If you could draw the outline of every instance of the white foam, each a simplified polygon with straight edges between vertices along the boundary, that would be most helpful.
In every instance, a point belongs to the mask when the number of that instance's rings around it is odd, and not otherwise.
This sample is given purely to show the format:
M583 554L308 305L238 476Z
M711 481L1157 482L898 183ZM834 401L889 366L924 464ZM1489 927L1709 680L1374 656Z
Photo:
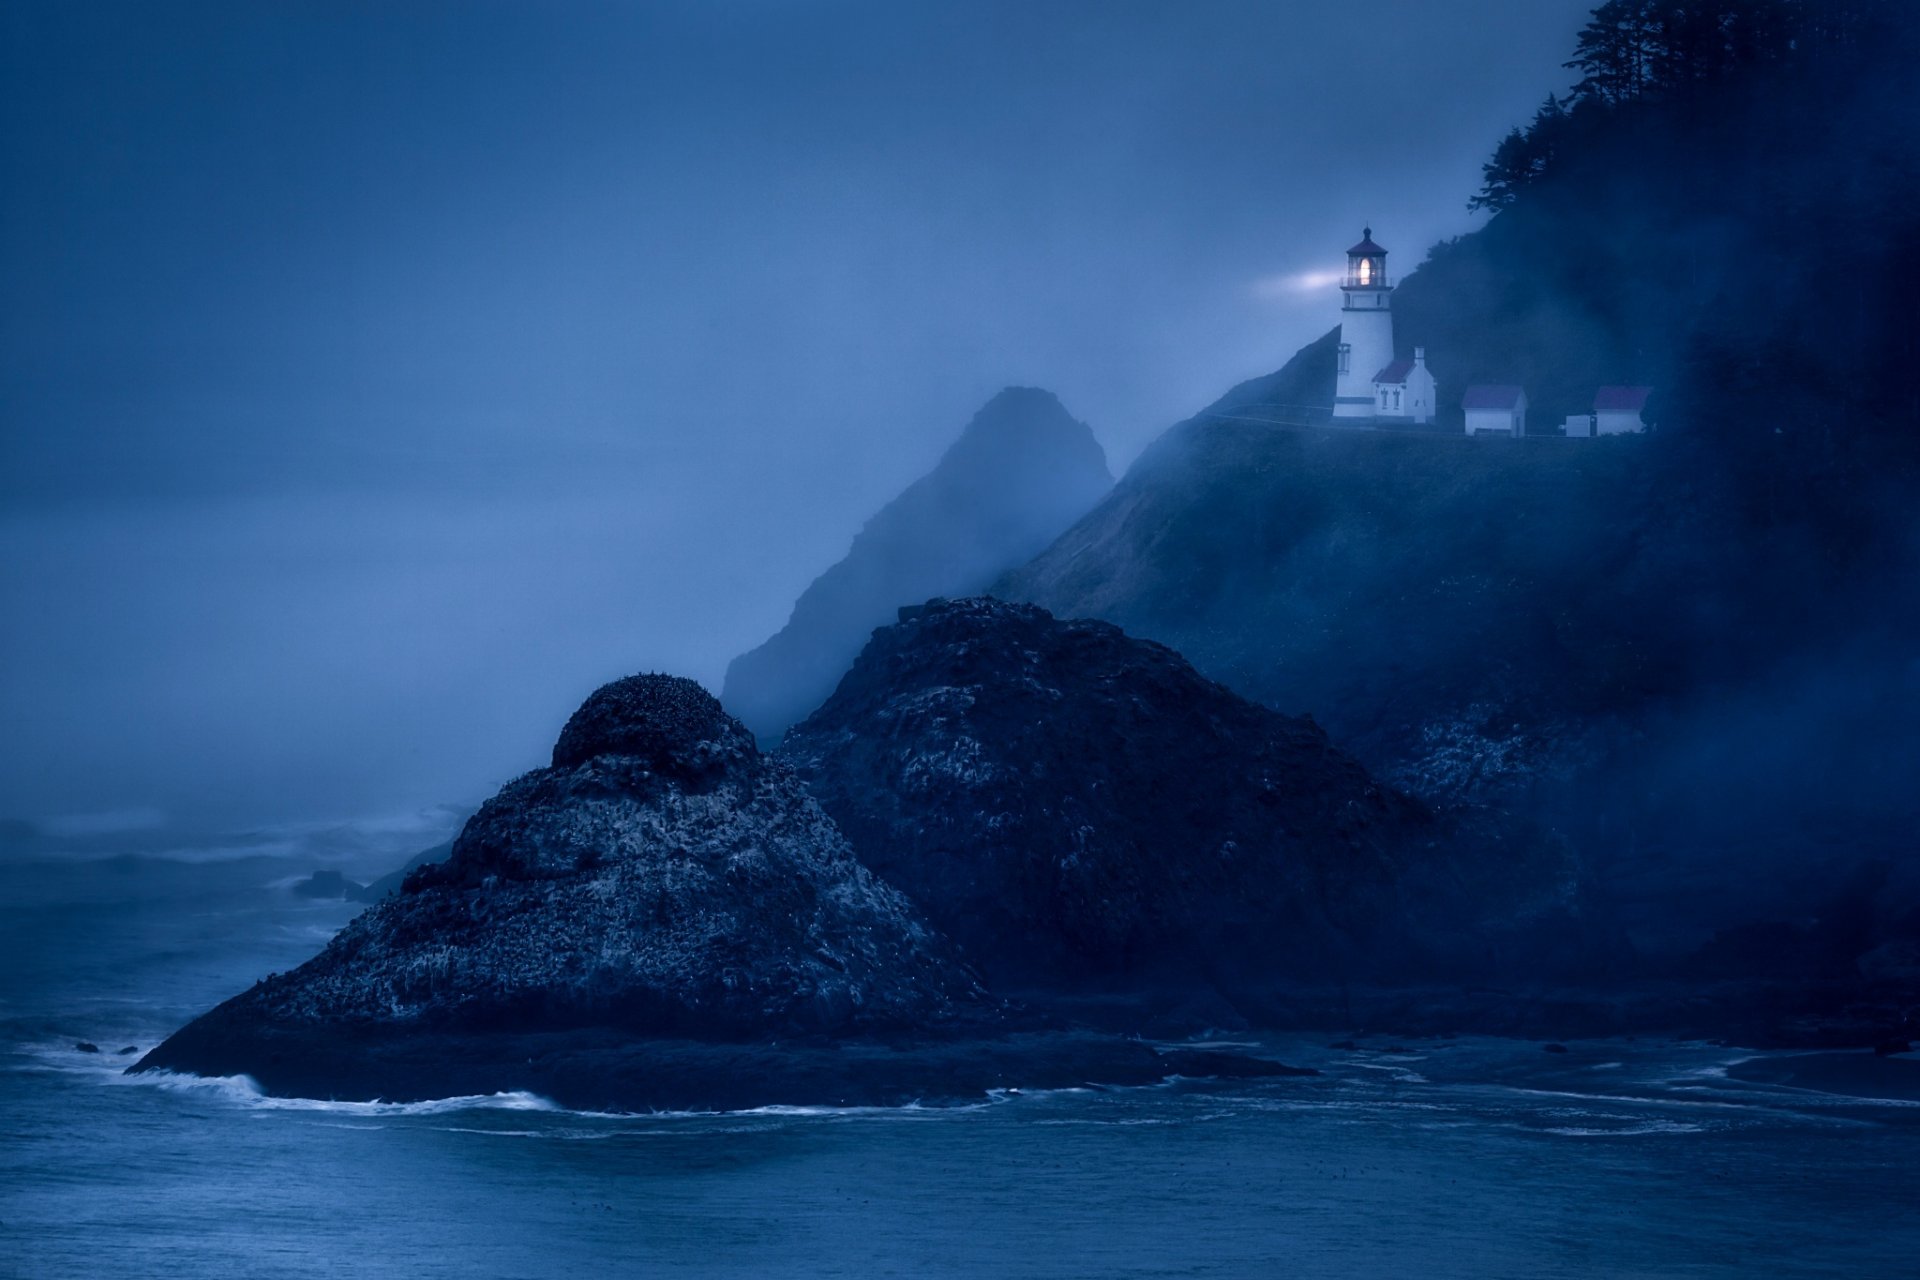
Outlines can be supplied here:
M150 1085L167 1091L202 1093L248 1109L309 1112L372 1117L441 1114L474 1110L559 1113L564 1110L544 1097L524 1091L462 1096L412 1102L348 1101L276 1096L265 1093L250 1075L211 1077L157 1070L117 1078L126 1083Z

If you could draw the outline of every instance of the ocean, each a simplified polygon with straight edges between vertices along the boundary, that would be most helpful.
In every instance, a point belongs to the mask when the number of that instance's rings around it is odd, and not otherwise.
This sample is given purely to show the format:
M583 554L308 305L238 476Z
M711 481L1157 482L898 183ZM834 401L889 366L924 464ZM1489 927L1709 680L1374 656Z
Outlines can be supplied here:
M243 1080L125 1077L132 1056L216 1001L309 956L359 907L299 899L288 886L308 868L274 856L183 857L176 852L87 859L8 859L0 876L0 1274L24 1277L570 1277L588 1273L656 1277L1894 1277L1920 1274L1920 1062L1858 1054L1771 1054L1660 1039L1571 1042L1561 1054L1536 1043L1479 1038L1345 1041L1347 1032L1261 1038L1258 1048L1323 1075L1241 1085L1182 1080L1151 1088L995 1094L964 1106L857 1110L775 1108L733 1114L578 1115L526 1094L393 1106L263 1098Z

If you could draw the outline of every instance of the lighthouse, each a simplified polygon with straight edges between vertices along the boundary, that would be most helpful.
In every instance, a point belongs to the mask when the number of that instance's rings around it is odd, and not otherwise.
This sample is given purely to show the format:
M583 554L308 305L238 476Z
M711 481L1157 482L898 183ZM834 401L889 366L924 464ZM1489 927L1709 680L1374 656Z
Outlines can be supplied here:
M1351 425L1372 421L1380 412L1375 379L1395 363L1391 304L1392 284L1386 273L1387 251L1375 242L1368 226L1361 241L1348 250L1348 268L1342 283L1342 316L1333 420Z

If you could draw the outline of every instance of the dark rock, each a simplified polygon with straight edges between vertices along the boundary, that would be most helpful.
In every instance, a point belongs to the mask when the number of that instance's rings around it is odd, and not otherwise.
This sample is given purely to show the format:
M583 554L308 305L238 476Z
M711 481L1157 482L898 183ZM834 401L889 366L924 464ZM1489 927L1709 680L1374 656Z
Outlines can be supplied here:
M1330 1049L1349 1052L1358 1050L1358 1044L1352 1040L1343 1040L1332 1043L1328 1046Z
M1551 1042L1543 1045L1543 1051L1550 1054L1568 1054L1570 1051L1566 1045L1558 1043Z
M595 691L567 722L552 752L553 768L569 769L602 755L636 758L647 770L685 783L722 770L744 766L758 758L749 734L725 712L719 701L693 680L668 675L637 675L610 683Z
M124 1056L135 1054L139 1052L138 1047L134 1045L127 1045L118 1051L119 1055Z
M1710 981L1735 978L1792 979L1812 973L1814 948L1804 927L1786 921L1749 922L1721 929L1683 964L1684 972Z
M75 1048L78 1052L89 1054L98 1054L100 1051L97 1045L90 1042L80 1041L75 1044Z
M723 695L726 705L762 739L774 738L825 700L874 629L895 618L895 610L933 596L972 593L1034 555L1088 510L1113 485L1103 452L1088 426L1072 418L1051 393L1033 388L1007 388L981 409L932 472L912 485L871 519L855 538L847 555L804 590L781 632L728 666Z
M523 1089L570 1108L597 1111L711 1111L744 1109L772 1103L834 1106L938 1103L978 1099L990 1091L1150 1085L1175 1077L1234 1079L1281 1078L1312 1073L1251 1055L1167 1049L1112 1035L1062 1030L999 1031L988 1036L920 1035L874 1038L734 1041L638 1036L611 1027L475 1034L408 1027L322 1027L275 1025L258 1028L243 1047L252 1077L270 1095L404 1102ZM202 1052L217 1059L222 1047L210 1041Z
M979 598L928 604L917 616L878 631L827 704L789 734L781 748L869 866L913 897L995 984L1011 989L1146 980L1162 973L1276 971L1337 954L1390 889L1395 849L1424 817L1418 807L1380 786L1311 724L1250 704L1197 674L1179 655L1100 622L1059 621L1039 608Z
M1296 1067L1275 1061L1260 1059L1240 1054L1203 1050L1163 1051L1162 1056L1174 1074L1189 1078L1253 1079L1260 1078L1292 1078L1317 1076L1321 1074L1317 1069Z
M1913 1046L1911 1042L1903 1038L1895 1038L1884 1039L1876 1045L1874 1051L1877 1057L1888 1057L1901 1055L1913 1052Z
M308 964L255 986L187 1026L135 1066L309 1081L328 1062L345 1078L368 1078L325 1044L408 1045L429 1055L442 1040L493 1063L492 1088L516 1088L512 1054L485 1050L485 1038L600 1028L620 1037L738 1040L813 1034L854 1035L936 1028L993 1012L977 983L900 894L864 869L788 768L759 754L745 730L691 683L660 675L622 680L594 694L568 724L551 766L509 783L468 822L448 859L410 872L400 892L368 908ZM402 1076L418 1066L397 1046L387 1059Z
M789 734L781 748L869 866L914 898L999 990L1013 994L1203 982L1245 1009L1245 986L1308 977L1332 979L1409 967L1408 950L1448 938L1464 952L1493 953L1501 931L1488 922L1528 892L1557 904L1573 882L1555 853L1540 865L1490 822L1465 839L1422 806L1376 781L1314 724L1248 702L1200 675L1175 652L1096 621L1061 621L1038 607L978 598L932 603L875 636L828 702Z

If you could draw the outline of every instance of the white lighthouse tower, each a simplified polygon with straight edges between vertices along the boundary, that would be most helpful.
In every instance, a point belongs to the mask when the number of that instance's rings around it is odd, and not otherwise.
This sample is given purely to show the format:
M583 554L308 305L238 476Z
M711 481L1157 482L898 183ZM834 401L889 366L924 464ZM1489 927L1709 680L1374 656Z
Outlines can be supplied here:
M1343 298L1334 419L1353 425L1374 419L1378 412L1375 378L1394 363L1393 325L1390 304L1392 285L1386 273L1386 250L1373 241L1370 226L1364 230L1362 241L1348 250L1349 265L1341 286Z

